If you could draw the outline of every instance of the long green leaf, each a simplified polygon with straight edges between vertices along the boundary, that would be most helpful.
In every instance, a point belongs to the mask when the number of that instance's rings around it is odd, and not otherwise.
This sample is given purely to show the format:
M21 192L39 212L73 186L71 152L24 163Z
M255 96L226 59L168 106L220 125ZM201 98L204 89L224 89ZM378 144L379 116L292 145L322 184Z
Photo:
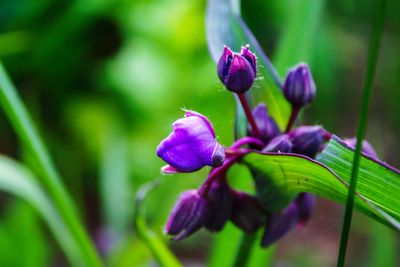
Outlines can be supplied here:
M5 156L0 156L0 190L9 193L26 201L39 212L42 217L49 227L63 250L72 266L81 266L83 256L81 251L74 241L72 234L63 221L59 213L43 190L35 180L35 179L31 172L19 163Z
M209 49L213 59L217 62L224 45L228 45L233 49L237 51L244 45L249 44L258 57L259 73L261 76L251 90L248 91L248 96L252 103L255 104L261 101L265 102L268 106L270 114L274 117L280 127L284 128L290 113L290 107L283 95L280 89L280 81L274 68L254 36L240 16L239 9L239 1L225 0L209 0L207 10L207 37Z
M309 192L343 204L347 196L354 150L347 146L337 137L333 137L316 161L304 156L292 154L283 154L269 153L265 154L251 153L244 158L244 162L248 165L256 180L257 190L263 203L271 204L276 200L300 192ZM400 188L400 172L384 163L364 155L361 159L358 186L355 202L356 209L376 220L394 228L400 229ZM268 209L278 209L282 207L266 205ZM261 188L265 186L264 180L268 180L269 189Z
M81 265L92 266L101 266L101 261L94 247L77 216L76 210L70 197L62 182L62 180L42 140L39 135L25 106L19 96L16 89L9 78L3 66L0 61L0 103L23 144L27 148L30 155L35 160L36 168L38 172L38 176L44 184L56 206L58 211L73 235L75 243L79 246L83 256Z

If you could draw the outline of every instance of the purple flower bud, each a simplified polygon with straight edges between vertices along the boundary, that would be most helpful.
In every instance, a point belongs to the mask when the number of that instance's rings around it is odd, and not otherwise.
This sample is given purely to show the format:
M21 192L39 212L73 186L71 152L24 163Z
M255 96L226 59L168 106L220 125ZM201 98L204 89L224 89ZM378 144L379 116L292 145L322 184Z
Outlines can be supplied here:
M221 180L218 180L212 183L211 187L208 192L207 199L210 205L211 215L210 213L210 218L206 224L206 228L211 231L218 231L222 230L225 224L230 217L233 205L233 196L230 188L225 179Z
M242 47L241 53L234 53L229 47L225 46L222 54L219 60L217 68L219 78L228 90L237 93L243 93L247 91L252 85L255 79L256 75L256 58L254 54L249 51L248 47Z
M231 216L231 220L235 225L243 230L248 233L252 233L261 227L265 223L266 215L261 206L258 199L246 193L234 191L232 191L234 196L232 213Z
M316 89L315 84L310 71L307 64L301 63L291 69L287 75L285 82L283 86L283 91L288 101L295 107L300 108L311 102L314 98L316 93Z
M273 152L290 153L292 152L293 146L292 142L290 140L288 135L286 134L282 134L272 139L269 143L262 151L263 152Z
M210 214L209 204L208 204L207 200L202 197L198 194L197 190L190 190L182 193L180 197L172 211L168 219L165 227L166 233L170 235L174 235L173 240L177 241L185 238L189 236L198 230L205 225L209 218Z
M365 140L363 140L362 145L362 152L369 156L373 157L374 158L378 158L377 154L375 150L369 142ZM350 146L354 148L355 148L357 140L357 138L353 137L354 138L344 139L344 141L345 143Z
M298 227L302 227L310 220L315 202L315 197L312 195L308 193L300 193L296 198L294 201L298 208L298 220L297 225Z
M224 149L216 140L215 132L211 123L206 117L199 113L192 111L186 110L185 117L174 122L172 126L174 131L165 139L161 142L157 148L157 155L179 172L193 172L207 165L213 167L217 167L222 165L224 158ZM171 169L172 168L165 168L166 170Z
M267 143L273 138L280 134L281 132L273 118L271 118L268 114L267 108L265 104L261 103L262 104L259 104L254 108L252 112L257 125L260 132L260 135L262 139L265 143Z
M281 212L277 213L272 213L267 220L266 228L263 236L261 246L266 247L270 245L279 239L296 226L298 219L299 214L298 207L295 202L291 202L288 207Z
M293 144L293 152L307 156L313 158L319 150L324 140L323 136L324 132L323 128L316 126L302 126L295 129L289 133L289 137L290 137Z

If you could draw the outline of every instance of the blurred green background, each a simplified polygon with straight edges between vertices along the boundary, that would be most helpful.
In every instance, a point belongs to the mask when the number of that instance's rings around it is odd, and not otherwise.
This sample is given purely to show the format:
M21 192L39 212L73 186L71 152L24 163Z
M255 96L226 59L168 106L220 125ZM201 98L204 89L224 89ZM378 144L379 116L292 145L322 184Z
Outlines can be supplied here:
M89 231L110 266L153 266L155 260L133 230L134 194L143 183L160 178L161 184L145 201L146 217L153 230L159 233L176 198L182 190L197 187L206 176L206 170L192 174L161 177L159 169L164 163L154 155L156 146L170 131L171 122L183 115L181 108L193 109L206 115L212 120L221 144L229 145L233 139L234 99L219 83L214 64L209 56L205 36L205 1L165 0L79 0L75 1L27 0L1 0L0 5L0 58L10 74L41 132ZM305 47L300 47L292 62L281 62L286 47L281 45L293 24L291 20L298 14L299 0L253 0L242 3L243 17L255 34L283 78L289 66L304 60L310 64L318 89L316 100L304 115L305 122L321 124L341 137L354 136L356 126L370 30L375 1L307 1L318 10L310 17L304 17L304 21L311 20L312 27L305 30L299 24L295 29L300 38L306 36L309 41ZM400 128L400 34L400 2L392 0L388 2L385 30L377 69L367 137L384 160L399 168ZM0 266L66 266L66 261L56 242L37 213L27 203L1 193L0 216ZM312 222L302 231L292 233L279 242L272 266L334 266L340 237L342 206L320 199ZM356 214L350 244L349 266L396 266L397 235L363 216ZM189 239L172 245L173 250L186 266L203 266L211 256L209 243L216 236L202 231ZM25 161L24 152L4 113L0 110L0 152ZM245 179L245 170L232 173L231 180ZM251 181L244 180L241 187L251 190ZM237 231L231 225L227 231ZM234 234L230 243L236 243Z

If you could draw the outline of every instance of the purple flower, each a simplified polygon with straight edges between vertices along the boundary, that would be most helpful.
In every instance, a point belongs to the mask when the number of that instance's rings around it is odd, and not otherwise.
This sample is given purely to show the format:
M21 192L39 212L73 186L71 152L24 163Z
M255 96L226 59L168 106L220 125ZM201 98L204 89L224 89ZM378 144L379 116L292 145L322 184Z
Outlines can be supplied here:
M180 197L172 211L168 219L165 227L166 233L170 235L174 235L173 240L177 241L185 238L189 236L203 227L208 220L210 215L210 211L209 206L207 200L198 194L197 190L190 190L182 193Z
M209 220L206 224L206 228L211 231L221 231L228 219L230 218L233 205L233 196L230 188L225 179L219 179L212 183L211 187L208 192L207 199L210 205L211 212Z
M266 215L261 206L258 199L255 197L243 192L232 191L234 197L233 208L231 216L231 220L235 225L243 230L248 233L251 233L257 230L265 223Z
M282 237L286 234L292 229L296 227L303 227L309 220L311 216L314 204L315 198L311 194L307 193L300 193L283 211L271 214L267 220L266 228L264 234L262 238L262 246L266 247L273 243Z
M265 104L261 103L262 104L259 104L254 108L252 112L257 125L260 132L260 136L265 143L267 143L273 138L280 134L281 132L273 118L271 118L268 114L267 108Z
M253 53L249 51L248 47L242 47L241 53L234 53L229 47L225 46L222 54L219 60L218 65L218 75L220 79L227 89L233 92L238 93L243 93L247 91L252 85L256 77L256 57Z
M293 144L293 152L311 157L311 158L315 156L318 151L319 151L324 140L323 135L324 137L324 131L322 127L316 126L302 126L295 129L289 133L289 137L290 137Z
M295 107L300 108L311 102L314 98L316 93L316 89L315 84L310 71L307 64L301 63L291 69L287 75L285 82L283 86L283 91L288 101Z
M290 137L286 134L282 134L272 139L269 143L262 151L263 152L276 152L287 153L291 153L293 149L293 145L289 138Z
M186 110L185 117L174 122L172 126L173 132L165 139L161 142L157 148L157 155L170 165L173 168L165 167L164 169L170 172L193 172L207 165L213 167L217 167L222 165L224 158L224 149L216 140L215 132L211 123L206 117L199 113L192 111Z
M369 156L373 157L374 158L378 158L377 154L375 150L369 142L365 140L363 140L362 145L362 152ZM357 138L353 137L353 138L344 139L344 142L348 145L354 148L355 148L357 142Z

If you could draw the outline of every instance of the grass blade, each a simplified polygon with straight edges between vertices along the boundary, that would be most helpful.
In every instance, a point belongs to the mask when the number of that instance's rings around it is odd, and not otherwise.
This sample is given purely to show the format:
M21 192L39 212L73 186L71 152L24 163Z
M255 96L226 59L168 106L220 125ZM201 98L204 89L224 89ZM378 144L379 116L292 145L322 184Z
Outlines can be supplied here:
M83 227L79 221L76 210L71 199L68 194L44 144L38 133L26 108L17 93L16 89L9 78L2 64L0 62L0 103L23 144L25 146L37 165L38 175L48 191L51 197L54 201L58 211L73 235L75 241L80 248L83 254L82 263L87 266L101 266L101 261L95 249Z
M363 89L363 93L360 116L357 134L357 142L354 157L351 177L349 190L346 205L341 237L337 266L340 267L344 266L348 240L351 224L353 208L360 162L361 156L362 142L364 138L367 124L368 113L372 89L372 85L380 44L383 29L385 12L386 0L378 0L378 6L372 34L368 56L367 70L366 72Z

